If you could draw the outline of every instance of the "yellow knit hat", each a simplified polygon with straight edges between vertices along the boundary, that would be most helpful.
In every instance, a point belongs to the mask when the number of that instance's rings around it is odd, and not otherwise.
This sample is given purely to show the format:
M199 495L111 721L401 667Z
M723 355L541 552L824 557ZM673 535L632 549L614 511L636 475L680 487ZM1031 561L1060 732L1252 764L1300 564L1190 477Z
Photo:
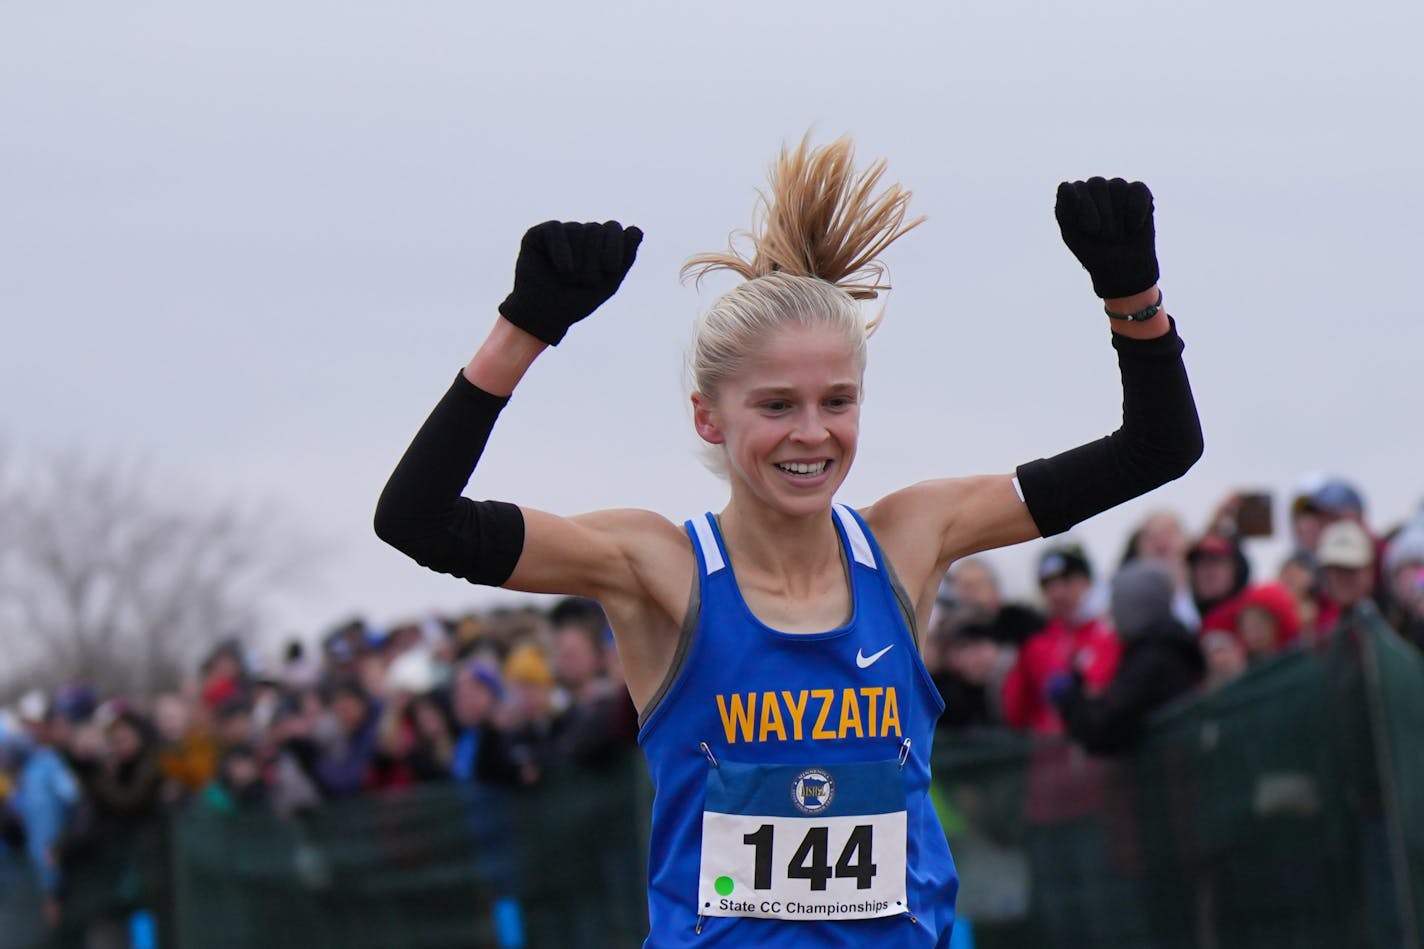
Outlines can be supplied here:
M503 675L506 682L513 685L553 686L554 677L547 658L537 646L526 644L515 648L509 655L504 665Z

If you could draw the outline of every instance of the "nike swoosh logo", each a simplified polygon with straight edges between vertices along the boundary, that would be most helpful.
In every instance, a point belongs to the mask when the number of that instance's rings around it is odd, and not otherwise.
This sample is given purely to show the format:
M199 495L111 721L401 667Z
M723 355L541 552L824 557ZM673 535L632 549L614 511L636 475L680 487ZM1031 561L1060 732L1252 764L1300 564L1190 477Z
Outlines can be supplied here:
M856 663L859 668L864 669L870 667L890 650L894 645L893 643L867 657L863 654L863 650L858 649L856 659Z

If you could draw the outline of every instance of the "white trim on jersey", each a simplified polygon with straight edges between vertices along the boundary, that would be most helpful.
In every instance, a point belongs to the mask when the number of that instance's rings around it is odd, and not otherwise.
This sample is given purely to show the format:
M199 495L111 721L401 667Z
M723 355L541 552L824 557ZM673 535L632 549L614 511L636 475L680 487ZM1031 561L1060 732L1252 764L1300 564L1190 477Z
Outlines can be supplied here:
M712 515L708 513L698 518L694 518L692 522L704 559L708 576L716 573L726 566L712 526L711 519Z
M835 504L833 507L835 514L840 521L849 541L853 558L857 562L874 569L876 565L868 539L853 514L843 504Z

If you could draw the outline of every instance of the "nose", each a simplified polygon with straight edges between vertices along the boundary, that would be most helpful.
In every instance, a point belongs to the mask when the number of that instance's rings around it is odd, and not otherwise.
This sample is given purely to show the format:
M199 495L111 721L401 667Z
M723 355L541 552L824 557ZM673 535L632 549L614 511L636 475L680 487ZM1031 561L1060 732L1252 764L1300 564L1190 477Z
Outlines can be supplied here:
M791 440L802 444L817 445L827 440L829 433L821 410L819 406L812 405L807 407L797 418L797 423L791 434Z

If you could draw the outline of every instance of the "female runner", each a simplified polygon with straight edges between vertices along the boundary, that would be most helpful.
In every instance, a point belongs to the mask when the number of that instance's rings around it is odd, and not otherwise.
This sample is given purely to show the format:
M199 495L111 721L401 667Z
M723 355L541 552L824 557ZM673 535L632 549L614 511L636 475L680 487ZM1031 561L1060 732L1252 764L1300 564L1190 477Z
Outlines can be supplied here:
M1097 178L1059 185L1056 212L1064 242L1088 271L1109 316L1123 384L1123 425L1110 436L1005 474L929 481L895 491L859 511L833 501L855 458L868 326L857 303L881 290L876 256L918 221L904 222L909 194L893 184L876 195L883 162L856 175L848 139L823 148L783 151L749 257L729 251L692 258L694 271L729 268L746 278L698 321L691 356L695 430L714 450L731 492L724 508L677 525L648 510L608 510L570 518L461 495L502 407L535 358L614 294L634 260L642 232L617 224L543 223L524 235L513 286L487 339L432 412L390 478L376 510L376 533L423 565L485 585L596 598L607 611L641 722L640 739L656 786L650 842L650 949L689 946L948 946L958 881L944 835L928 800L930 739L942 704L918 656L918 644L941 577L956 558L1054 533L1182 475L1202 453L1201 434L1174 324L1161 308L1150 192L1143 184Z

